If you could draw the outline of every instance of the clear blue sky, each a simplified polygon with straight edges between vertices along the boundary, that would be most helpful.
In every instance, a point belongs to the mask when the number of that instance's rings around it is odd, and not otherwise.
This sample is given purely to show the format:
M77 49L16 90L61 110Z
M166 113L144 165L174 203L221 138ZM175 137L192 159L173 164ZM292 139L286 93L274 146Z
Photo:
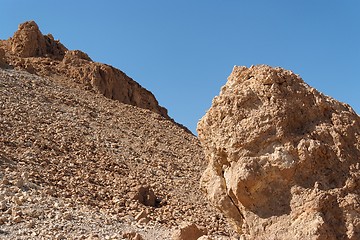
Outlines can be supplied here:
M211 105L212 98L219 93L220 87L224 84L234 65L245 65L266 64L290 69L301 76L306 82L324 93L349 104L359 113L360 109L359 95L360 81L360 0L304 0L300 1L278 0L255 0L251 1L231 0L183 0L179 1L163 0L133 0L93 1L70 0L56 1L0 0L0 39L7 39L16 31L18 24L27 20L35 20L44 34L51 33L70 49L79 49L87 53L94 60L115 66L154 93L160 104L168 109L169 115L195 132L197 122Z

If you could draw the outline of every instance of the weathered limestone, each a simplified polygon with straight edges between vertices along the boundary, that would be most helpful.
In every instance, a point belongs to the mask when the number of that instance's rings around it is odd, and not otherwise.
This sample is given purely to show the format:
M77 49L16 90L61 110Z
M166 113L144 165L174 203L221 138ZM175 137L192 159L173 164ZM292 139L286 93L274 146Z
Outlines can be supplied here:
M348 106L320 93L306 84L301 78L290 71L279 68L272 68L268 66L253 66L249 68L235 66L226 84L222 89L219 96L214 98L212 106L198 124L198 134L205 151L209 164L202 178L202 185L213 204L223 211L239 232L250 239L360 239L360 199L359 195L360 179L360 120L358 115Z

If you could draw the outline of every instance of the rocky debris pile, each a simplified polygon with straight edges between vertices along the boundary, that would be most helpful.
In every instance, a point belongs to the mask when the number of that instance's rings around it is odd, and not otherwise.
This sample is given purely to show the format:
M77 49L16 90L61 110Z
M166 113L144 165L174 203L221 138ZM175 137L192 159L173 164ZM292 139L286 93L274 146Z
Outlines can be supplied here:
M213 204L222 210L246 239L360 239L360 120L358 115L348 106L320 93L306 84L301 78L290 71L263 66L235 67L226 84L221 90L220 95L214 98L212 106L198 124L198 135L209 163L207 169L202 177L202 185Z
M142 108L150 110L168 119L167 110L159 105L153 94L141 86L136 82L121 71L108 65L94 62L84 53L78 50L70 51L50 34L43 35L34 21L29 21L19 25L19 26L13 37L5 41L0 41L0 65L2 61L1 49L6 51L5 58L10 65L16 69L23 70L40 75L75 83L83 89L90 90L103 94L105 97Z
M29 239L29 234L34 234L34 239L47 238L54 238L56 234L69 238L92 234L101 238L118 234L120 240L128 225L130 232L138 233L145 239L170 239L171 231L185 221L193 223L202 228L207 228L209 235L215 239L226 239L233 234L222 215L212 208L201 191L199 185L200 173L204 171L206 166L202 150L197 138L167 119L153 112L108 99L101 95L68 86L66 81L54 81L18 70L0 69L0 169L1 196L5 196L0 215L5 217L0 224L0 229L6 233L0 235L5 237ZM29 216L27 212L39 208L43 215ZM21 203L19 210L16 202ZM160 235L153 235L158 231Z
M153 222L148 224L139 224L129 215L124 217L120 217L108 214L98 209L91 209L86 206L81 206L67 198L56 198L45 193L41 187L32 183L26 172L22 172L23 169L18 169L15 163L1 155L0 162L1 173L5 175L1 177L0 186L0 239L89 239L107 239L111 240L120 239L171 239L170 231L162 226Z

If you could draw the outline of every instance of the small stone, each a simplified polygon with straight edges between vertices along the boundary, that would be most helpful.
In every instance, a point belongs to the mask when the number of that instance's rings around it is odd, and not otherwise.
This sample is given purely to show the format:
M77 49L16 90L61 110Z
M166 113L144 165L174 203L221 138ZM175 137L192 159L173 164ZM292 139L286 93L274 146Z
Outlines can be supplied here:
M132 201L133 200L137 200L140 203L146 206L150 206L155 207L156 205L156 197L152 189L151 190L149 186L138 186L132 191L134 191L131 196Z
M172 240L196 240L200 237L204 235L205 233L201 230L193 223L184 223L184 224L172 234Z
M16 185L18 188L22 188L24 185L25 184L23 179L21 178L20 178L16 181Z
M30 228L34 228L35 226L35 222L32 220L31 220L27 223L27 227Z
M142 236L138 233L134 232L127 232L123 234L123 238L130 240L144 240Z
M138 233L136 233L132 240L144 240L142 236Z
M138 220L138 223L144 225L148 223L149 223L150 219L146 217L144 218L142 218Z
M11 183L9 181L5 176L2 181L2 184L4 185L8 185Z
M28 180L29 174L27 172L23 172L21 175L21 180L22 178L23 182L26 182L24 183L28 182Z
M5 200L4 200L0 202L0 209L1 211L5 211L7 209L7 205Z
M19 216L15 216L13 219L14 224L15 223L19 223L23 221L23 218L22 217L18 215Z
M16 205L21 206L22 205L24 201L24 197L22 196L19 197L15 196L12 198L12 200Z
M146 210L142 210L140 213L135 216L135 220L139 221L139 220L147 217L147 215Z
M73 219L73 217L71 213L69 212L65 212L63 215L63 219L68 220L69 221Z
M206 235L200 237L196 240L214 240L212 238Z
M60 233L56 235L55 238L57 240L63 240L67 238L62 234Z
M0 225L1 225L8 221L8 219L4 216L0 216Z

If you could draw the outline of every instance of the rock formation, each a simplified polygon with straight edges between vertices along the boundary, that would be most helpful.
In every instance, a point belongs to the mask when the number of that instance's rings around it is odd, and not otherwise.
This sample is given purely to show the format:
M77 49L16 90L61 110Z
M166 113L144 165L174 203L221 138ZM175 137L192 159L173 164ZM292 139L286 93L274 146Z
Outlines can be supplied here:
M201 181L203 187L212 203L223 211L239 232L247 239L360 239L360 120L358 115L348 106L320 93L306 84L298 75L286 70L262 65L248 68L236 66L218 96L214 98L211 108L198 124L198 134L209 163Z
M94 62L88 55L78 50L70 51L50 34L43 35L34 21L28 21L20 25L13 37L8 40L0 42L0 48L6 51L5 58L9 64L17 69L25 70L38 75L50 77L64 81L71 81L79 84L85 89L94 91L104 95L105 97L116 100L128 104L153 111L168 119L171 119L167 114L167 110L159 105L153 94L141 86L136 82L121 71L108 65ZM0 65L2 60L0 51Z
M37 24L33 21L28 21L20 25L17 31L14 35L10 40L11 47L11 51L14 55L25 58L30 57L43 57L47 56L52 57L56 59L62 59L66 52L67 48L63 46L60 42L55 40L51 34L45 35L41 33Z

